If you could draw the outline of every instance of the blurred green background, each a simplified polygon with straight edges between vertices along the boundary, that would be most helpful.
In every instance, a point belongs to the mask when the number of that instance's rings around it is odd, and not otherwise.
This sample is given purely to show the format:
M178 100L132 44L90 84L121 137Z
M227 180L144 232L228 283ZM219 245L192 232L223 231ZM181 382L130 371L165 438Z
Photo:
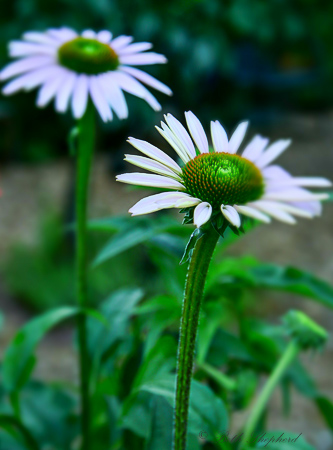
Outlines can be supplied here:
M217 0L172 0L168 1L132 0L62 0L58 1L40 0L13 0L2 4L0 18L0 66L8 62L6 46L7 42L18 38L25 30L38 30L66 25L79 30L87 28L112 30L114 34L132 34L136 41L150 41L154 43L154 50L167 56L169 63L161 67L151 67L148 71L168 84L174 91L173 99L157 95L165 111L179 114L186 110L200 111L201 120L218 118L229 126L246 117L259 124L276 121L288 110L323 110L333 103L333 29L331 25L333 3L311 0L254 0L250 2L246 0L221 1ZM65 136L68 130L68 117L55 117L52 106L47 107L45 113L31 107L37 93L0 99L0 117L2 128L0 138L1 160L44 160L67 152ZM121 122L116 120L103 128L101 147L117 147L129 134L150 129L155 117L153 111L141 101L128 96L131 112L129 120Z

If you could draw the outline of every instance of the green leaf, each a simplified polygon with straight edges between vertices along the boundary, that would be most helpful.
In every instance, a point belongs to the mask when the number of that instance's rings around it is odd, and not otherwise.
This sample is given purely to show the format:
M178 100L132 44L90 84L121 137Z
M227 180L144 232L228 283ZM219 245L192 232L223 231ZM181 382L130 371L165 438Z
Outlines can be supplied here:
M208 433L207 440L216 441L216 435L224 429L228 429L228 416L227 411L221 399L215 395L211 389L192 379L189 413L189 433L198 435L200 430L206 430ZM140 390L164 397L172 406L174 405L175 389L175 375L169 375L151 381L142 385Z
M150 437L147 443L146 450L167 449L172 448L172 440L173 418L173 411L171 405L163 397L159 396L153 396L153 405L152 407L153 411L151 431Z
M316 450L312 445L308 444L302 435L302 433L294 433L287 431L277 430L269 431L259 434L255 448L268 448L271 450ZM275 439L278 442L274 442Z
M315 399L315 401L319 410L321 413L330 429L333 430L333 404L327 397L319 395Z
M25 384L29 377L34 365L35 359L33 355L35 348L39 342L50 329L65 320L78 314L80 310L74 307L61 307L46 313L32 320L20 329L8 347L3 360L3 382L5 389L11 392L21 388Z
M26 444L28 450L39 450L39 445L38 443L30 432L29 429L24 426L19 420L12 416L4 414L0 414L0 427L5 428L9 433L11 428L17 429L22 436ZM0 444L1 447L1 441Z
M251 275L253 275L255 283L257 287L267 288L286 291L294 293L311 298L333 309L333 287L324 281L319 279L312 274L293 267L284 267L268 264L258 264L250 270Z

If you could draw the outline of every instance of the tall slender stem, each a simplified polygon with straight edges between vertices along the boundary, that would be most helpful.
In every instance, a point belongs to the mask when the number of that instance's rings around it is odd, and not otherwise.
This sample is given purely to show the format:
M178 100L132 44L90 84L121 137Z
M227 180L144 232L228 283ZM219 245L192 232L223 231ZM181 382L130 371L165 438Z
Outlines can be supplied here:
M219 236L210 224L209 224L203 236L196 242L188 268L183 302L183 306L178 351L177 378L176 394L175 417L174 442L173 446L174 450L186 450L187 426L189 402L195 345L201 302L207 274L210 262Z
M76 184L76 271L77 281L76 285L77 293L77 300L80 307L83 308L87 306L87 207L89 183L89 178L94 146L95 136L94 107L89 103L86 112L78 124L79 131L78 138ZM90 450L90 400L89 391L90 367L87 342L86 318L84 314L79 314L77 323L79 347L80 369L81 414L82 438L83 436L82 450Z
M247 444L251 444L253 434L256 430L258 422L273 392L287 368L298 354L300 349L296 341L292 340L287 347L281 358L278 362L262 390L251 413L248 421L245 427L242 441L239 449L247 448Z

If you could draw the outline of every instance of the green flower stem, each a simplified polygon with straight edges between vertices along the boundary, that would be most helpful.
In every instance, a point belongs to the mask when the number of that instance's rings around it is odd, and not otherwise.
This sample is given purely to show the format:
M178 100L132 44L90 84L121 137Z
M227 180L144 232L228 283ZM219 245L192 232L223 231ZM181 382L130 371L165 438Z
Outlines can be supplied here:
M292 340L287 347L281 358L278 362L262 390L245 426L243 437L240 447L240 449L246 449L248 444L251 444L251 438L256 429L257 425L274 390L278 384L286 370L298 354L300 350L300 348L295 340Z
M89 183L89 178L94 146L95 136L95 131L94 110L93 105L89 102L86 112L78 124L78 144L76 157L77 161L76 186L76 252L77 300L80 307L84 309L87 305L87 206ZM81 421L83 441L82 446L83 450L90 450L90 401L89 390L90 366L87 343L86 315L80 314L77 321L78 331L80 370L81 413Z
M219 237L219 236L213 228L210 223L203 236L196 242L188 268L183 302L183 306L178 351L177 378L176 394L174 436L174 442L173 446L174 450L186 450L187 426L189 402L195 345L201 302L207 274L211 258Z

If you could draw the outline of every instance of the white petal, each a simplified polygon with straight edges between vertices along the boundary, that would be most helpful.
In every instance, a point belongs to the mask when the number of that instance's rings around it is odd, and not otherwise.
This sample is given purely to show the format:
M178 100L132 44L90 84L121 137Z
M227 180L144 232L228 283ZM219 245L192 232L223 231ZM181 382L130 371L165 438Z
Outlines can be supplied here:
M198 228L204 224L210 219L212 212L212 208L210 204L206 202L201 202L203 203L198 204L194 210L194 216L193 221L194 223L197 227Z
M271 181L266 185L270 187L279 186L292 186L315 187L329 187L333 184L329 180L321 177L291 177L281 180L277 180Z
M52 64L54 58L47 56L38 56L36 57L29 57L21 59L10 64L5 67L0 73L0 79L5 80L10 78L38 68Z
M125 160L130 163L137 166L150 171L154 172L158 174L165 175L176 179L181 181L179 177L176 173L167 167L165 165L151 159L140 156L132 155L125 155Z
M218 120L214 122L212 120L211 125L211 131L212 141L214 148L215 152L226 152L226 154L229 150L228 145L228 138L226 132L223 127Z
M17 57L33 55L35 56L42 55L46 55L55 56L57 51L54 46L39 44L32 43L21 41L13 41L9 43L9 53L11 57Z
M320 216L322 212L322 203L319 201L309 201L307 202L292 202L291 204L292 206L305 211L312 215L313 216Z
M49 45L58 47L59 45L59 40L53 37L52 37L45 33L32 31L33 32L25 32L23 35L24 40L36 43Z
M277 165L272 165L268 167L267 167L262 170L262 172L265 178L274 180L287 179L292 177L292 175L284 169L281 167Z
M279 220L286 223L290 224L294 224L297 222L296 221L289 213L285 211L280 208L278 203L276 202L262 201L258 201L252 204L254 206L262 211Z
M123 55L119 55L119 60L121 64L130 65L143 65L162 64L167 62L167 60L165 56L161 54L158 54L153 52L149 52L147 53L142 53L127 55L121 56Z
M256 165L261 169L267 166L274 160L279 156L280 156L285 149L290 145L291 141L290 139L285 139L287 140L279 140L269 146L267 149L260 157L256 162Z
M136 96L145 100L155 111L159 111L161 108L161 106L153 95L140 83L136 79L129 75L125 73L120 71L116 71L109 74L109 76L113 78L118 85L124 90Z
M240 123L234 132L229 141L229 153L233 153L232 154L236 153L244 138L249 122L245 121L247 122L244 122Z
M47 30L47 34L57 39L61 42L64 42L69 41L75 39L78 35L75 31L67 27L61 27L63 28L55 29L49 29Z
M169 192L168 195L162 196L157 200L157 202L160 206L164 208L175 207L178 202L188 202L194 199L189 194L182 192Z
M91 98L93 102L103 121L106 122L112 119L112 113L102 88L100 84L99 77L97 76L89 76L89 90Z
M241 156L253 162L255 162L260 156L266 147L269 141L270 140L259 135L256 135L251 141L245 148Z
M128 140L128 142L140 151L151 158L173 169L177 173L181 173L182 171L179 165L175 161L162 151L158 148L149 143L142 140L137 139L130 137Z
M303 208L296 207L296 206L285 203L278 203L278 207L282 210L294 215L306 218L313 218L315 214L310 212L310 211Z
M66 71L59 68L59 71L54 74L55 76L44 84L39 91L36 103L38 107L43 107L47 105L56 94L59 88L65 79L66 77Z
M185 164L191 159L187 152L185 152L185 151L179 143L179 139L178 141L175 136L167 126L162 121L161 123L162 129L156 126L155 127L157 130L162 136L174 149L178 155Z
M233 225L238 228L241 224L241 220L239 215L235 208L229 205L221 205L221 211L225 218Z
M185 111L185 116L188 128L190 132L192 137L196 144L201 154L202 153L208 153L209 151L208 140L201 123L197 117L190 111L186 112Z
M72 99L72 107L74 118L79 119L82 117L86 109L88 98L88 77L84 74L80 74L77 79L74 87Z
M188 198L181 199L176 202L175 207L180 208L184 208L191 207L197 205L203 201L199 200L201 199L195 198L190 197Z
M175 136L178 140L182 146L185 152L192 158L196 157L196 152L191 138L183 125L174 117L170 113L164 116L167 123L171 131Z
M70 98L73 92L74 86L76 82L77 78L77 75L73 72L68 71L67 75L62 85L58 90L56 95L55 104L56 111L60 112L64 112L67 110Z
M138 215L154 212L160 210L174 207L176 202L183 198L187 199L189 197L188 194L183 193L179 192L165 192L163 193L155 194L142 199L133 206L129 211L133 216Z
M238 212L249 217L262 221L268 224L271 220L268 216L255 209L255 204L252 205L254 206L240 205L235 205L234 207L236 210Z
M98 32L96 38L97 36L97 40L101 41L100 42L108 44L111 41L112 37L112 33L110 31L106 30L101 30L103 31Z
M133 67L129 67L123 66L121 70L129 74L147 85L167 95L171 96L172 92L170 88L163 83L141 70Z
M304 201L325 200L329 198L328 194L315 194L311 192L301 188L292 188L270 192L265 193L263 200L277 200L291 202Z
M127 55L140 52L151 49L153 45L151 43L147 42L138 42L140 43L136 43L129 45L126 47L120 50L119 53L122 57L122 55Z
M89 29L88 30L84 30L81 34L82 37L89 39L97 39L96 31L95 33L93 30Z
M116 176L117 181L123 182L125 183L138 185L143 186L147 186L164 188L168 188L177 190L181 189L185 189L183 185L177 181L173 179L164 176L147 174L143 173L130 173L124 174Z
M110 77L108 73L100 75L100 81L103 87L104 92L108 102L111 107L116 113L119 119L124 119L128 117L128 109L126 101L123 92L115 81L113 77Z
M22 89L27 91L32 89L44 83L53 77L54 71L59 68L56 66L48 66L33 71L18 77L13 80L4 86L2 93L5 95L9 95Z
M132 36L127 36L123 35L119 36L111 41L110 45L113 49L117 51L126 46L132 42L133 38Z

